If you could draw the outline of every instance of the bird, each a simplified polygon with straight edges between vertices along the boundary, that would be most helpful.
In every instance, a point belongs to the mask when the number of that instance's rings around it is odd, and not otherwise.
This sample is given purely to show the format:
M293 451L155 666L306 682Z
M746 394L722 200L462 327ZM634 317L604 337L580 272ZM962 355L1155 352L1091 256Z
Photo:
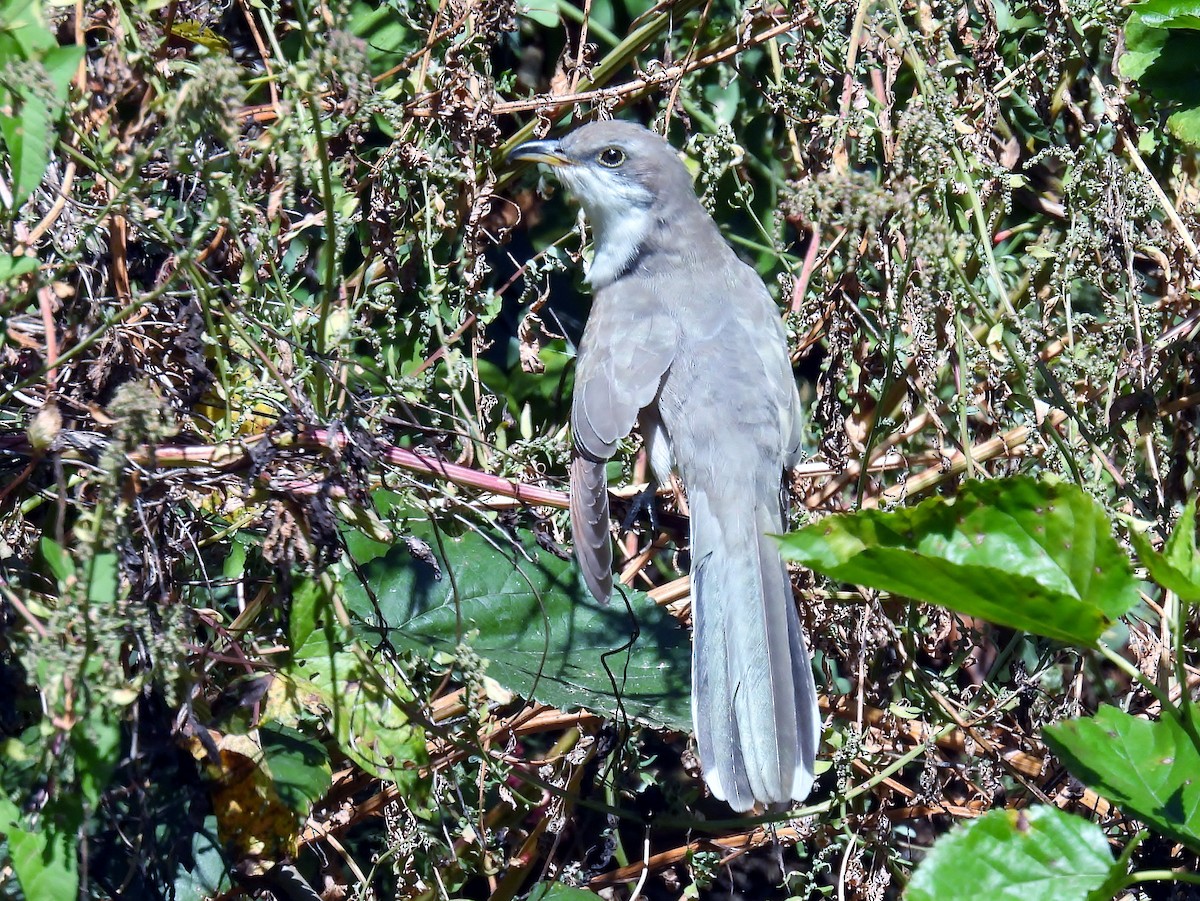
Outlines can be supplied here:
M612 546L606 464L637 423L656 483L665 486L677 472L689 505L693 633L691 710L702 775L712 794L737 812L779 808L805 799L813 787L821 723L812 668L788 573L773 535L786 531L785 472L799 461L804 419L779 311L758 274L738 257L696 195L690 173L671 143L634 121L612 120L586 123L557 140L530 140L514 148L508 160L545 163L579 202L590 224L594 253L585 275L594 297L578 349L571 411L570 518L577 560L588 590L603 604L612 594Z

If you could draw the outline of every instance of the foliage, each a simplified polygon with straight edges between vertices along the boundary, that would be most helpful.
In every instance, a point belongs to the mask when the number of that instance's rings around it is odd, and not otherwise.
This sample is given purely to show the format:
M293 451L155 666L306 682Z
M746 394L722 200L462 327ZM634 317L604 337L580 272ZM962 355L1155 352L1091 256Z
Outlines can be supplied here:
M1080 778L1133 816L1165 834L1194 848L1200 847L1200 802L1192 778L1200 761L1200 743L1195 736L1195 707L1187 705L1181 708L1172 707L1160 721L1151 722L1139 719L1110 706L1102 706L1094 717L1072 720L1046 727L1045 734L1049 744Z
M1172 0L1144 0L1134 5L1125 31L1127 52L1120 59L1121 74L1136 81L1156 99L1176 108L1167 119L1167 126L1176 137L1192 146L1200 146L1200 92L1196 80L1200 73L1200 5Z
M1022 476L1004 480L965 483L951 503L934 497L916 506L891 512L867 511L824 519L782 539L785 557L831 577L946 606L964 615L1082 645L1089 645L1139 602L1128 559L1112 536L1109 521L1092 498L1071 484L1043 484Z
M1096 825L1048 806L1035 806L1025 810L995 810L957 828L940 840L914 875L905 896L912 901L980 896L995 898L1019 897L1035 901L1063 901L1074 898L1105 897L1102 891L1111 880L1115 865L1103 831Z
M1197 296L1194 3L1114 0L739 4L726 0L558 0L53 3L0 0L0 464L0 897L197 898L279 889L297 879L357 898L565 898L603 889L652 897L893 897L990 846L1051 874L1047 842L1067 841L1090 892L1155 891L1197 867L1191 794L1169 766L1148 786L1127 785L1117 768L1194 747L1195 535ZM573 209L503 159L522 140L609 113L650 123L680 147L708 210L778 298L810 422L793 489L794 552L829 575L797 568L797 588L828 704L821 784L805 807L741 821L704 794L686 736L687 507L667 497L659 534L620 537L629 606L582 602L569 558L564 495L573 350L588 308L581 263L590 251ZM645 460L635 437L610 467L613 490L643 479ZM1121 544L1128 538L1149 581L1136 585ZM1122 856L1101 855L1099 829Z
M41 11L35 0L6 0L0 11L0 60L5 65L0 80L0 135L8 155L12 179L3 199L6 207L14 209L25 201L40 182L49 161L53 126L57 124L66 104L68 89L83 54L83 48L78 46L59 46L41 19Z
M1136 529L1130 529L1129 537L1139 559L1147 569L1149 575L1155 582L1177 595L1180 600L1192 604L1200 602L1200 557L1197 553L1196 542L1196 505L1198 500L1194 497L1186 503L1170 536L1164 544L1162 552L1156 551L1147 536Z
M507 690L564 710L581 707L618 720L627 717L653 726L685 732L690 729L690 662L679 624L642 592L629 591L624 603L601 605L588 594L575 567L536 545L506 546L498 537L471 532L441 539L439 551L431 549L436 538L420 522L406 526L409 538L431 544L429 553L417 559L402 545L374 559L361 570L363 579L347 581L347 608L368 635L376 634L394 648L419 654L452 655L466 649L486 663L484 674Z
M1128 560L1111 537L1111 525L1089 496L1073 485L1016 478L964 485L952 504L934 498L916 507L887 513L864 511L831 517L781 539L785 555L839 579L895 590L910 598L936 603L1002 624L1085 646L1097 644L1102 629L1132 609L1137 601ZM907 898L965 897L973 886L1000 896L1091 899L1110 896L1120 888L1160 875L1126 874L1113 864L1101 830L1046 806L994 812L942 838L914 874ZM1042 731L1047 744L1081 781L1166 837L1200 849L1200 792L1193 775L1200 770L1200 734L1196 730L1197 706L1187 697L1174 704L1146 679L1149 691L1160 699L1164 716L1158 721L1144 721L1105 704L1095 715L1047 725ZM1163 555L1153 551L1144 537L1136 542L1151 571L1167 572L1174 581L1200 564L1195 544L1195 500L1189 502ZM1176 613L1173 624L1179 648L1185 621Z

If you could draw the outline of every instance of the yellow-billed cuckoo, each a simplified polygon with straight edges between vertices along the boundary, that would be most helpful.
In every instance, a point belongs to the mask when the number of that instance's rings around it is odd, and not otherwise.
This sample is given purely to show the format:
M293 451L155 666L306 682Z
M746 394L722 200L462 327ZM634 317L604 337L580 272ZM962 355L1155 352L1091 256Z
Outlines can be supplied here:
M663 484L675 469L683 480L690 508L694 639L692 711L702 770L712 792L736 810L805 799L811 788L820 726L813 676L786 567L770 534L785 531L780 478L797 461L802 418L779 312L758 275L737 257L695 195L688 171L669 143L638 124L614 121L584 125L560 140L531 141L518 147L509 158L549 164L582 205L592 227L595 253L586 276L596 295L578 352L572 410L571 520L577 558L590 591L604 603L612 593L612 554L605 463L638 421L656 479Z

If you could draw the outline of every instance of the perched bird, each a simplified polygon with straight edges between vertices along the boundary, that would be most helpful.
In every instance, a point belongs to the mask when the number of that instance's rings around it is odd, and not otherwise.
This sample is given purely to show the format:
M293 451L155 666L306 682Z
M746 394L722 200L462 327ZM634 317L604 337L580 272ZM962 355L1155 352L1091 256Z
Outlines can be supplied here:
M638 421L656 480L663 485L678 471L690 506L694 638L692 712L703 775L713 794L737 810L804 799L812 787L820 724L812 670L786 568L771 534L785 531L782 476L797 460L803 420L778 310L756 272L739 260L695 195L690 174L671 144L633 122L609 121L583 125L560 140L529 141L514 149L509 159L547 163L580 202L591 224L595 253L587 274L595 299L579 346L572 407L571 521L577 558L590 591L604 603L612 593L612 555L605 464Z

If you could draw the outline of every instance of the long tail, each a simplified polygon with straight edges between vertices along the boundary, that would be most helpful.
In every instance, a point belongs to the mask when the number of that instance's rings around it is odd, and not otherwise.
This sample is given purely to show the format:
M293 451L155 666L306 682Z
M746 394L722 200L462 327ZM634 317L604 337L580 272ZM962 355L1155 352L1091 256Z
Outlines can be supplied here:
M746 811L758 803L772 804L803 800L812 788L820 723L813 675L785 565L770 534L784 531L777 500L755 500L753 490L736 497L727 487L708 492L693 487L690 495L693 559L693 678L692 709L704 777L714 794L736 811Z

